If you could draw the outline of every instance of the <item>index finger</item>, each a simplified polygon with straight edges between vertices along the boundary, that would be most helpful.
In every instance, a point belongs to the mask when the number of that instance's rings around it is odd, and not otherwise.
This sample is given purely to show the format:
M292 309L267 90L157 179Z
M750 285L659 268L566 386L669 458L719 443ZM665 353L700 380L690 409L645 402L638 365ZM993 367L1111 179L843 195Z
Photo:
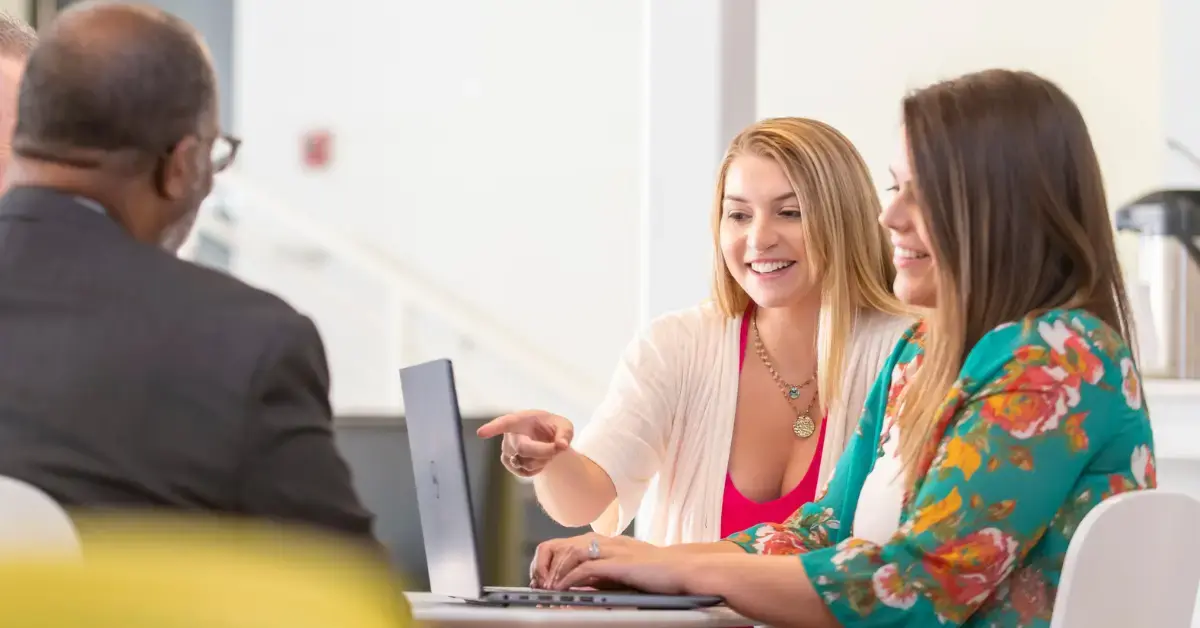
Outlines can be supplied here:
M477 435L482 438L492 438L507 433L513 433L532 436L538 422L536 416L528 413L512 413L494 419L477 429Z
M613 559L598 559L580 563L568 572L560 576L554 584L555 590L566 590L595 583L600 580L612 580L619 567Z
M543 589L546 582L547 573L554 555L555 548L549 540L539 545L535 551L531 570L533 578L543 585Z

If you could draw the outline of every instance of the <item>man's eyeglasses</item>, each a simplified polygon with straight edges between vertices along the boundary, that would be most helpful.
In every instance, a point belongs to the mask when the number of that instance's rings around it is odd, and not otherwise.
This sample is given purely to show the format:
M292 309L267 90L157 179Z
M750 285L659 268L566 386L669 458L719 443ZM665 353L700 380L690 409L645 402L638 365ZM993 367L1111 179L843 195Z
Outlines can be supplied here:
M229 134L221 134L215 139L212 147L211 158L214 171L218 173L224 171L234 162L241 144L241 139Z

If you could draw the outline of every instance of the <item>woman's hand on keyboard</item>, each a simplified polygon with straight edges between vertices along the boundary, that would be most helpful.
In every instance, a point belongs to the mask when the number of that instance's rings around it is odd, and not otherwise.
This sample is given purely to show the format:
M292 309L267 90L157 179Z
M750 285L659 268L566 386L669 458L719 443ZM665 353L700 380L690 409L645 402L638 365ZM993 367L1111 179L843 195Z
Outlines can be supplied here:
M562 578L583 562L596 559L629 556L648 556L661 551L660 547L625 536L611 537L590 533L581 536L550 540L539 544L530 567L531 586L535 588L555 589Z

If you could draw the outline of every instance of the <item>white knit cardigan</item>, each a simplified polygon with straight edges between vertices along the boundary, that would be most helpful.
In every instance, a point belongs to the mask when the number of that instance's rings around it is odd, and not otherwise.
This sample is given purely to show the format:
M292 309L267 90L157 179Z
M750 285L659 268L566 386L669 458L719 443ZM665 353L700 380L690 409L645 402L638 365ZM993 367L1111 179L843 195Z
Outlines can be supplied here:
M607 395L576 439L573 447L603 468L614 483L618 499L591 525L596 532L608 535L622 534L637 514L639 539L661 545L718 540L723 496L736 408L739 374L741 317L727 318L711 303L659 317L630 344L616 370ZM831 404L817 485L825 484L858 421L869 390L903 331L913 322L909 318L864 311L857 315L847 356L841 403Z

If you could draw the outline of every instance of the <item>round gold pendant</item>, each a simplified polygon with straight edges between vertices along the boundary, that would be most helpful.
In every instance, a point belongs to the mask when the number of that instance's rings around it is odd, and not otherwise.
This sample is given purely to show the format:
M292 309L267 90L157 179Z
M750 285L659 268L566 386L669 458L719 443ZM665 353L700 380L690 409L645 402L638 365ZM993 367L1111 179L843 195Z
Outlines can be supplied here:
M798 438L808 438L814 434L816 428L814 420L806 413L798 415L793 425L793 431Z

